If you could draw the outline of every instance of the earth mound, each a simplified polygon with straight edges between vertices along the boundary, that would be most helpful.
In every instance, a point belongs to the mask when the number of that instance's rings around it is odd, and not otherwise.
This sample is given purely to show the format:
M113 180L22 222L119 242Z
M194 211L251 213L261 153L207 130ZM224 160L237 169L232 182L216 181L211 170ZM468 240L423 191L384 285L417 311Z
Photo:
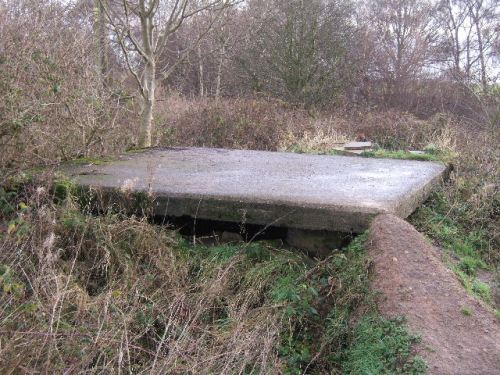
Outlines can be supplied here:
M407 222L393 215L383 214L374 219L370 229L367 243L369 254L373 260L374 274L371 283L374 290L379 292L378 305L381 313L387 317L406 316L410 330L423 337L418 349L419 353L428 363L428 374L449 375L453 374L468 375L500 374L500 325L493 312L466 292L454 275L441 261L438 249L431 245L423 235Z

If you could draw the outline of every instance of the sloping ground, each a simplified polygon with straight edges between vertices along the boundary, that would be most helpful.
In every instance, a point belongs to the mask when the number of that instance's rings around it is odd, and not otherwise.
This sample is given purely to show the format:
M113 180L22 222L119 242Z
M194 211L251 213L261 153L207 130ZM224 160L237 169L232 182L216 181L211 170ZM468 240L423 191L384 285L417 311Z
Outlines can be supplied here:
M373 289L381 292L378 303L381 314L391 317L405 315L410 329L421 336L420 355L427 361L429 374L446 374L473 375L500 374L500 325L494 314L467 293L449 269L442 263L437 249L428 243L426 239L409 224L403 220L391 215L380 215L373 222L369 233L367 247L374 264Z

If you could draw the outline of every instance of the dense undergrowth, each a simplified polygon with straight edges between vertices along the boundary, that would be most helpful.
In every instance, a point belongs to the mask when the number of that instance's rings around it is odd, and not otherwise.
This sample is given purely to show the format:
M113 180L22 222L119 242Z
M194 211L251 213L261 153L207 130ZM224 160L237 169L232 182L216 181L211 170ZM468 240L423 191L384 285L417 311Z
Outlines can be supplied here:
M20 147L3 156L9 162L3 165L0 192L0 372L20 369L25 372L136 373L211 373L360 374L397 373L416 374L424 372L423 360L413 358L412 345L419 340L407 333L402 320L386 320L378 315L368 288L369 262L362 249L362 239L318 262L272 243L237 244L195 248L173 230L153 225L142 219L108 211L97 217L86 213L86 206L67 195L68 185L61 184L52 189L52 179L27 178L27 168L36 166L40 159L17 158ZM478 127L472 133L467 123L446 114L425 120L393 111L323 114L314 117L284 104L241 100L188 102L175 97L167 104L171 111L158 117L158 146L211 146L331 154L338 145L360 134L379 145L369 157L388 157L450 162L455 166L450 181L434 194L409 220L444 250L445 258L465 287L485 302L498 308L499 222L498 149L491 146L500 140L495 127ZM92 163L125 150L121 148L88 155ZM411 155L408 150L425 150L425 154ZM43 160L51 160L49 154L43 154ZM120 136L130 139L126 130Z
M407 333L402 320L387 320L378 315L368 288L369 262L363 250L363 236L359 237L345 250L332 253L327 259L315 260L270 242L227 244L209 247L194 246L171 229L150 224L143 219L122 216L118 211L93 217L70 196L64 186L54 190L48 184L33 182L5 185L1 199L2 228L0 242L0 372L8 373L14 369L30 372L59 373L65 371L85 373L162 373L325 374L396 374L418 374L426 372L422 359L413 357L412 347L419 339Z

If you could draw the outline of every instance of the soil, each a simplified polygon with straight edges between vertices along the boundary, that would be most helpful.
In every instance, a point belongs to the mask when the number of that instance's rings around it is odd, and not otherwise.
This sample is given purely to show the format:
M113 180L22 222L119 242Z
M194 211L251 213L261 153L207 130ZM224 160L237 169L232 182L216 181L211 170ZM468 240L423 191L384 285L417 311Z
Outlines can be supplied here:
M369 254L373 260L374 272L371 288L381 292L378 297L378 305L381 313L387 317L406 316L410 330L423 338L417 350L419 355L427 361L429 374L486 375L500 374L500 322L495 316L492 310L467 293L456 278L453 272L446 267L441 260L439 250L430 244L428 240L406 221L392 215L380 215L373 221L368 238Z

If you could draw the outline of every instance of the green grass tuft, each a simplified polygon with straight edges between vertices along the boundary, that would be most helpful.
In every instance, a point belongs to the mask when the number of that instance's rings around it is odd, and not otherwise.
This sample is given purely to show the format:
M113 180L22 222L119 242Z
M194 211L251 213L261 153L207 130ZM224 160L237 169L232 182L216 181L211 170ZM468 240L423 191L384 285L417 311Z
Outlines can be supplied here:
M111 161L111 159L107 158L87 157L80 157L82 158L73 159L68 162L69 164L76 165L101 165L107 162Z
M491 289L489 285L476 279L472 281L472 292L484 301L490 304L492 304L493 300L492 301Z
M464 316L471 316L472 314L472 310L468 307L463 307L461 311Z
M368 151L364 152L360 155L364 157L383 158L387 158L405 160L430 161L440 161L443 159L437 154L426 153L422 154L415 154L405 151L400 150L398 151L391 151L383 149L379 149L374 151Z
M361 320L355 327L351 343L346 360L342 367L345 374L367 375L374 374L426 374L426 363L419 357L412 356L412 346L420 342L420 339L416 336L409 334L405 327L405 323L403 319L394 319L388 320L379 316L376 315L372 316L365 316Z

